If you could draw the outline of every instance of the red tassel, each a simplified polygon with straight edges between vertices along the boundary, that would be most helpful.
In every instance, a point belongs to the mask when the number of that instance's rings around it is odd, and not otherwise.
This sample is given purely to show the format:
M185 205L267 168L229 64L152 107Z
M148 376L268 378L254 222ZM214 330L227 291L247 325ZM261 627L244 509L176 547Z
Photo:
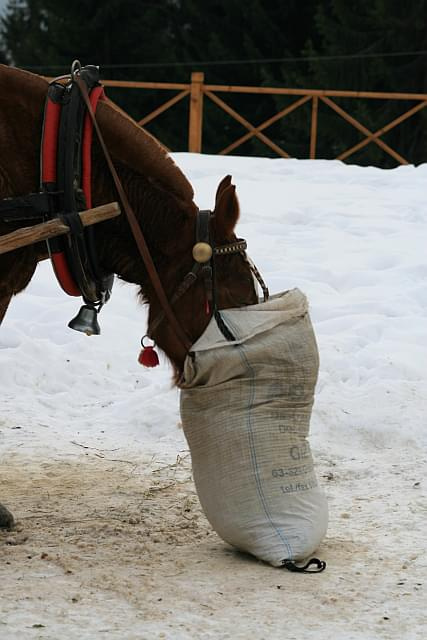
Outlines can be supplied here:
M141 351L138 358L138 362L142 365L148 368L155 367L159 365L159 360L158 355L155 350L153 346L145 346Z

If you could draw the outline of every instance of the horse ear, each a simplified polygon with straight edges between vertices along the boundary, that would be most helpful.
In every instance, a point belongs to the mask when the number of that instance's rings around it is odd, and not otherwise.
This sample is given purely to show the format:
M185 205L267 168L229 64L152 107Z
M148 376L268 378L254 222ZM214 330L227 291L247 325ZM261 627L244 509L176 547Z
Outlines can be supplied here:
M225 188L227 187L231 184L232 176L230 175L226 175L221 181L218 186L215 199L215 207L216 207L220 197Z
M217 241L220 241L232 239L235 226L239 217L239 206L237 197L235 191L235 186L230 184L222 190L216 203L214 211L216 236Z

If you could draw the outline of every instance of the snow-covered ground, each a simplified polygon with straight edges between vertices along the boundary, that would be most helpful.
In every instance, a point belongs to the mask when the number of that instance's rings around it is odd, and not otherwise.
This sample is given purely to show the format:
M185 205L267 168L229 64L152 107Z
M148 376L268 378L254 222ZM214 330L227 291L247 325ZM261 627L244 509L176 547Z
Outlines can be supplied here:
M114 295L99 317L103 335L90 338L66 328L79 303L61 293L48 264L41 264L28 289L14 300L0 330L0 497L19 519L18 531L1 535L0 638L16 639L191 639L195 638L240 639L421 639L427 635L426 601L427 287L427 165L386 170L345 165L339 162L224 157L175 154L175 159L192 182L200 208L212 207L217 182L231 172L242 205L238 234L248 240L249 252L274 293L298 286L308 297L322 361L311 427L311 442L320 481L328 495L331 515L328 536L316 555L327 561L327 571L317 575L296 575L264 565L230 549L212 532L197 504L185 438L179 427L178 391L171 386L171 371L165 360L159 368L145 371L137 362L140 336L145 332L145 310L136 303L136 288L116 281Z

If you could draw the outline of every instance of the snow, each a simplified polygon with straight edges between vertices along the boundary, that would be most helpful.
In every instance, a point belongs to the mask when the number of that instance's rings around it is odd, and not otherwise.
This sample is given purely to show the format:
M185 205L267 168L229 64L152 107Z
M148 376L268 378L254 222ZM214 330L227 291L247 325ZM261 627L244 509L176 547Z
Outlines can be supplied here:
M327 537L317 554L329 565L323 574L307 576L281 572L233 551L211 532L195 497L186 442L179 426L178 391L171 384L171 368L163 358L161 367L145 371L137 362L140 338L145 332L146 312L136 301L136 287L116 281L112 298L100 315L102 336L90 338L66 328L80 303L61 292L47 263L41 264L26 291L14 299L0 331L0 384L1 390L0 447L2 483L1 500L12 509L20 522L17 533L0 535L0 551L4 560L0 590L0 637L11 639L172 638L311 638L412 640L426 637L425 572L427 357L427 215L425 197L427 166L404 166L391 170L346 165L341 162L208 156L182 153L173 155L194 186L199 208L212 208L216 185L225 174L232 173L242 207L238 235L247 239L250 253L273 293L298 286L308 297L321 360L310 438L320 481L327 493L332 516Z

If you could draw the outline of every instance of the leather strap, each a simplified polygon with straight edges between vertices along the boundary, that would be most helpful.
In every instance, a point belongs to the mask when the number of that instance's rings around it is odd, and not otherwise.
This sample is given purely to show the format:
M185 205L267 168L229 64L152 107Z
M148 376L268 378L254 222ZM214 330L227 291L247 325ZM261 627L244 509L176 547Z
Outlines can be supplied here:
M40 220L50 211L55 211L58 207L58 192L43 192L39 193L31 193L26 196L12 197L4 199L0 201L0 219L6 222L29 220Z
M216 310L216 303L213 276L213 262L211 258L209 261L201 265L201 275L203 279L208 310L212 312ZM197 223L196 242L202 242L211 245L210 236L210 223L212 212L209 210L201 210L198 212Z
M124 209L136 243L141 256L144 262L147 272L163 310L173 330L187 352L190 350L191 343L178 321L168 301L162 284L153 261L140 226L121 183L102 135L95 117L84 81L75 73L73 79L79 88L96 132L120 199Z

